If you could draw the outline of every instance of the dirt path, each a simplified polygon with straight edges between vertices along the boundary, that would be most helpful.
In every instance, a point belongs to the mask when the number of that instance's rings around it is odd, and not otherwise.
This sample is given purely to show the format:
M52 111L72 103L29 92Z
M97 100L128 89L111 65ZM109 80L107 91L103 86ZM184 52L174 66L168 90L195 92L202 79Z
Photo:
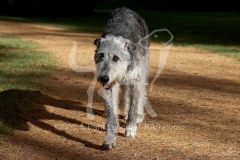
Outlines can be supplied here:
M78 73L69 68L68 57L71 50L73 41L77 42L78 48L76 58L79 65L86 66L93 65L94 46L92 41L100 35L83 33L51 27L17 22L0 21L0 33L13 34L40 44L44 46L46 50L52 52L53 56L60 62L54 75L46 80L46 91L28 93L22 92L31 103L31 110L23 111L22 116L24 120L14 135L10 137L8 143L0 146L0 159L12 160L18 159L47 160L57 159L61 160L74 159L160 159L240 159L240 63L236 60L210 53L206 51L194 48L177 47L173 45L169 53L167 61L163 71L155 83L152 91L148 91L149 100L154 110L157 114L157 118L152 118L146 112L146 117L138 132L139 138L127 138L123 136L125 121L120 119L119 133L116 147L110 151L103 151L98 147L102 144L105 133L104 126L105 120L102 116L103 112L103 99L96 93L101 86L97 85L94 97L94 106L95 120L90 120L86 115L86 108L88 100L87 91L93 78L93 72ZM151 66L150 81L154 78L157 68L159 51L150 51L150 62Z

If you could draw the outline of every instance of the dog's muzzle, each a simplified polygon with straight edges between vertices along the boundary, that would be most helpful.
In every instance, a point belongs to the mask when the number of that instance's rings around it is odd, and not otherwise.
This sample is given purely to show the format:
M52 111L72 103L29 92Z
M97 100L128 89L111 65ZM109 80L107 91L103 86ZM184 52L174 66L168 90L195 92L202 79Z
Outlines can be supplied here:
M110 83L108 83L109 81L109 76L105 75L106 76L100 76L99 79L102 84L104 89L108 90L112 88L112 86L116 83L114 81Z

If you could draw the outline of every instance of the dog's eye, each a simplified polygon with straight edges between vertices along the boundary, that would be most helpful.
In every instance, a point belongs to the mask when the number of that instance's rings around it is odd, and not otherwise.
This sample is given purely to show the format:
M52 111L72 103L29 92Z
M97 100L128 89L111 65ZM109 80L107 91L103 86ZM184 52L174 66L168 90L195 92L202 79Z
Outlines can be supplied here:
M104 53L99 53L98 58L98 60L102 61L104 58Z
M116 56L113 56L113 59L111 59L115 62L116 62L120 59Z
M98 59L103 60L104 59L104 55L102 55L98 57L100 58Z
M99 62L103 61L104 57L104 53L100 53L96 55L95 56L95 63L99 63Z

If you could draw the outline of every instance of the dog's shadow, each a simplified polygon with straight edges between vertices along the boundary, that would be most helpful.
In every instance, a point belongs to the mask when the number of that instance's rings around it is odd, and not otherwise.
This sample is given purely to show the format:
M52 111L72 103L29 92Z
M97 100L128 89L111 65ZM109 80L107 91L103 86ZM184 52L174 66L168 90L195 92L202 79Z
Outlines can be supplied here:
M0 121L14 129L19 130L27 131L32 127L26 122L29 122L35 126L45 130L48 130L55 134L71 140L73 140L82 143L86 146L91 148L100 149L100 146L82 139L73 136L68 134L64 131L60 130L54 126L43 122L42 120L58 120L68 122L79 125L84 125L82 126L88 127L89 124L71 118L56 114L47 110L45 105L50 105L55 107L64 109L69 110L73 110L86 112L86 107L82 106L80 102L74 101L56 99L46 95L44 95L38 91L20 90L8 90L0 92ZM94 115L103 115L105 111L94 109ZM96 126L91 128L97 128Z

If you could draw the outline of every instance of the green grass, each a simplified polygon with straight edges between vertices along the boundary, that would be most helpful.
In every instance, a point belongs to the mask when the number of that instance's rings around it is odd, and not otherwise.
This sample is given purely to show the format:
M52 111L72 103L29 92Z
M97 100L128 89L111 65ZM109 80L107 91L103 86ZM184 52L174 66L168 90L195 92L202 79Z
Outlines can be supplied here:
M8 134L9 135L11 135L13 133L13 129L9 127L9 126L5 124L0 121L0 145L7 141Z
M37 44L33 43L29 43L28 41L21 40L16 38L15 36L7 35L0 34L0 47L1 51L3 49L36 49L41 48L41 46Z
M3 143L8 135L9 135L14 131L11 129L17 126L18 119L19 113L20 115L19 107L22 103L26 104L25 97L21 93L26 90L33 91L40 90L44 89L45 83L44 79L50 76L54 70L53 69L58 63L51 57L50 53L41 51L40 52L41 46L38 44L23 40L17 37L13 36L0 34L0 143Z
M208 45L199 44L195 45L192 45L192 46L204 49L217 54L230 57L234 58L240 61L240 46L235 45L237 46L232 45L234 46L216 45Z
M26 89L35 90L44 85L41 81L41 78L47 77L51 73L52 69L56 63L52 59L48 52L38 51L42 47L39 45L31 42L25 41L13 36L1 35L0 36L0 76L0 90L19 89Z

